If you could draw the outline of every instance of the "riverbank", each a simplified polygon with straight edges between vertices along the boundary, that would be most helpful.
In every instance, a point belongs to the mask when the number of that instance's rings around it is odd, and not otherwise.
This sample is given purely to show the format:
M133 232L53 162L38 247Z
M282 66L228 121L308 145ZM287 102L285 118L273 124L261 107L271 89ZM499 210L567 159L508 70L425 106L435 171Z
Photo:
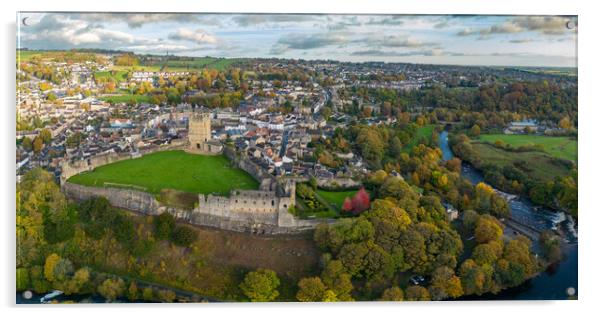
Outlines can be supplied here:
M577 166L575 161L556 157L536 147L516 148L499 143L493 144L469 138L462 134L452 136L453 155L457 156L484 175L487 183L501 191L511 192L520 196L539 206L555 211L560 211L577 218L578 214L577 187ZM449 133L445 131L446 138Z
M507 194L511 218L521 224L541 230L549 229L554 230L564 237L562 245L563 251L563 258L560 262L551 265L543 272L518 287L505 290L497 294L488 294L480 296L467 296L461 299L466 300L551 300L576 298L578 294L578 244L577 229L572 218L561 212L557 212L541 207L536 206L526 198ZM461 175L474 184L485 181L483 174L471 165L462 162ZM444 160L452 159L454 155L448 142L448 131L442 131L439 138L439 145ZM568 295L569 288L574 289L574 295ZM537 247L537 240L533 243ZM503 192L499 193L508 194Z

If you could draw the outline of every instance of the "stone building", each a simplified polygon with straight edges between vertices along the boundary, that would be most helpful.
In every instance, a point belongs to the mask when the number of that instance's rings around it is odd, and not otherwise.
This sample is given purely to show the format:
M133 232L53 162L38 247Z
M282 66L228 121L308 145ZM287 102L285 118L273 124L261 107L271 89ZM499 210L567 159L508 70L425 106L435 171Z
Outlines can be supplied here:
M210 154L218 154L222 152L223 146L220 142L212 139L211 132L211 121L209 113L192 113L189 118L189 126L188 137L189 145L188 150L193 153Z

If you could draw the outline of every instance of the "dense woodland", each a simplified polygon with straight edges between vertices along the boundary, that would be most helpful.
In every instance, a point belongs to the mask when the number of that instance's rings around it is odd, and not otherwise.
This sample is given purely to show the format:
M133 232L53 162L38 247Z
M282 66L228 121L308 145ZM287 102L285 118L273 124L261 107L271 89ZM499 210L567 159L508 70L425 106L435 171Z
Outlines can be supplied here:
M496 83L475 88L445 88L437 86L409 91L399 91L388 89L377 89L353 87L342 91L343 97L351 98L355 96L379 106L382 115L395 117L402 121L405 112L424 114L433 123L440 121L451 122L461 122L466 126L479 125L481 129L500 128L511 122L528 118L557 125L562 119L567 118L570 126L577 127L577 85L569 83L550 83L546 80L533 82L517 82L510 84ZM357 102L353 102L346 110L350 113L355 114L363 112Z

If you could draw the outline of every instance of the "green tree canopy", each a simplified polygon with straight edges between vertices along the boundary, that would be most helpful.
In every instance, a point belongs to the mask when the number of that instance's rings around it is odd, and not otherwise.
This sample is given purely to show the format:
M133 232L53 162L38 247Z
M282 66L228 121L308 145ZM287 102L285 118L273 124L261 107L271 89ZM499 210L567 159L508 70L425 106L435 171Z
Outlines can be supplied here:
M274 271L266 269L259 269L246 274L244 281L239 285L245 295L253 302L269 302L275 300L279 295L278 288L280 284L280 281Z

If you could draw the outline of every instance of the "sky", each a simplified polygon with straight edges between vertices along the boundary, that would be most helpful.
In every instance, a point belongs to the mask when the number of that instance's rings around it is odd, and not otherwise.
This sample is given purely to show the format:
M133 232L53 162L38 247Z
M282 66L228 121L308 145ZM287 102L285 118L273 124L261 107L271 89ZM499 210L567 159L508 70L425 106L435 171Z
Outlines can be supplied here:
M41 50L83 48L96 48L122 50L145 54L168 54L188 56L287 58L312 60L321 59L361 62L374 61L439 64L517 66L577 67L577 16L524 16L374 15L271 14L111 13L33 13L21 12L18 17L17 47Z

